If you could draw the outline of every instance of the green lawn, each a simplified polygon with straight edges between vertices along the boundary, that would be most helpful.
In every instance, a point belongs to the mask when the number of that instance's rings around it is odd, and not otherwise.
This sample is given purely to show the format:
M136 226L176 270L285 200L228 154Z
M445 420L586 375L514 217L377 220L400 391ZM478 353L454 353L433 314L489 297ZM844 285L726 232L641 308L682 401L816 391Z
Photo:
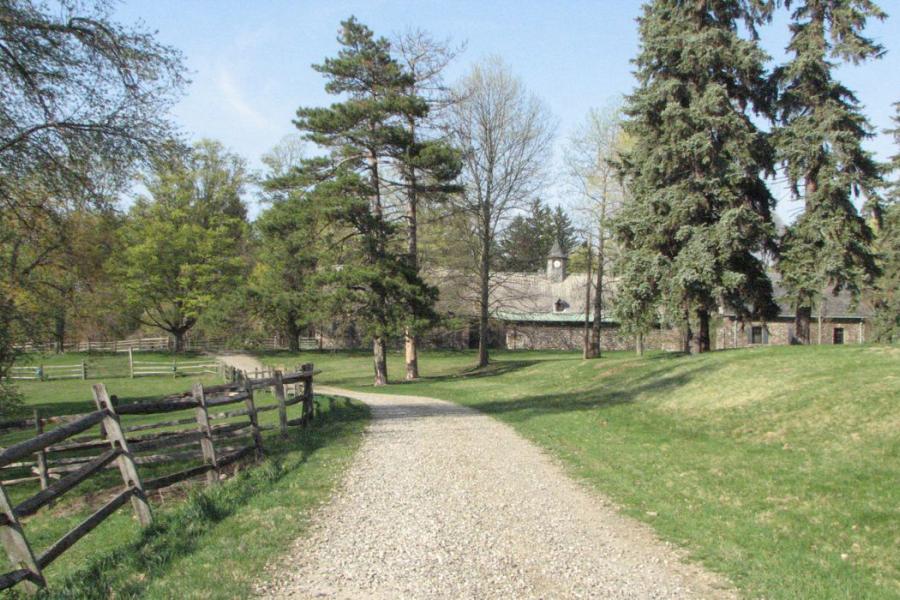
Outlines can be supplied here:
M287 440L280 440L274 431L264 433L267 461L212 489L196 484L189 495L171 491L150 496L157 518L152 528L142 532L127 504L45 570L51 588L45 597L64 598L150 597L240 598L248 596L252 582L265 576L260 567L281 553L305 530L311 510L326 500L359 443L368 412L361 404L317 396L323 413L306 431L293 427ZM84 381L18 382L26 403L25 413L37 405L46 414L69 414L94 410L90 385L103 381L122 403L157 400L166 395L191 389L194 380L210 384L221 383L220 377L149 377L132 380L126 377ZM55 506L46 508L24 522L25 533L37 553L89 515L122 482L114 470L88 480L70 492ZM144 479L188 467L192 463L139 466ZM123 425L194 415L192 410L157 416L123 416ZM25 484L6 488L14 504L37 490L37 485ZM260 413L260 424L267 425L277 421L277 411ZM103 367L115 366L118 356L93 357ZM273 403L270 393L256 392L257 406ZM7 445L28 434L21 432L1 438L0 445ZM290 407L290 417L297 416L298 407ZM72 357L60 357L58 362L66 362Z
M422 381L390 385L383 391L434 396L471 406L501 419L566 462L573 474L617 501L626 513L651 524L661 536L686 547L693 558L729 577L748 598L900 598L900 347L848 346L840 347L771 347L719 352L697 357L658 353L641 358L614 352L597 361L584 361L573 353L506 352L494 354L494 363L485 371L472 371L473 353L431 352L421 356ZM360 389L371 385L371 358L366 354L281 354L263 356L270 363L312 362L324 371L316 381ZM390 356L391 375L402 378L402 355Z

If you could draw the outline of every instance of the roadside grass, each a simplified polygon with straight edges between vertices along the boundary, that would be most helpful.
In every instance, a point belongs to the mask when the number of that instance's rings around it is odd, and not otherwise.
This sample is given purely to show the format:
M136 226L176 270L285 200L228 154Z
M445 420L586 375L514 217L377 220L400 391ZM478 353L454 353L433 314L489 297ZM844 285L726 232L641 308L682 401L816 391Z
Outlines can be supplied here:
M60 598L156 597L246 597L253 581L265 578L260 566L283 551L305 529L309 511L326 499L357 446L368 412L363 405L316 395L323 414L306 430L291 428L288 439L281 440L275 431L263 432L267 461L210 490L194 483L150 494L157 520L149 530L141 531L128 504L59 558L45 572L51 588L45 597ZM43 414L71 414L95 410L90 386L101 381L124 403L158 400L164 396L189 390L196 380L208 385L222 382L217 376L198 377L162 377L16 382L25 399L24 415L38 406ZM76 525L121 488L121 478L114 469L85 480L52 507L44 509L22 523L34 551L38 553ZM199 460L139 466L144 480L190 467ZM156 415L123 415L123 426L194 416L193 410ZM13 505L39 490L37 483L6 487ZM6 446L34 435L26 430L1 436L0 445ZM276 424L277 410L259 414L260 425ZM257 406L274 403L272 393L256 392ZM17 591L7 591L9 597L16 597ZM99 434L94 429L83 435Z
M686 548L692 558L729 577L747 598L900 598L900 386L900 347L865 346L773 347L717 352L695 357L654 352L642 358L623 353L608 353L602 360L584 361L575 353L497 352L487 370L473 370L474 355L466 352L425 352L421 357L422 380L412 383L397 383L375 391L433 396L467 405L500 418L565 462L572 474L616 501L625 513L651 524L661 536ZM282 353L261 356L265 362L312 362L323 371L318 383L371 390L371 357L365 353L302 353L291 357ZM402 354L391 354L389 364L394 377L403 376Z
M267 458L263 463L241 471L237 476L212 488L194 487L185 499L162 504L154 501L155 521L151 527L141 531L127 505L46 569L50 586L37 597L58 599L155 598L244 598L250 596L254 582L268 579L262 567L282 553L309 527L312 510L326 501L361 441L361 433L369 414L362 404L339 399L331 402L319 396L323 410L308 430L292 429L285 441L273 436L266 440ZM40 544L62 533L86 514L60 515L25 525L27 534ZM7 598L25 597L19 590L7 591Z

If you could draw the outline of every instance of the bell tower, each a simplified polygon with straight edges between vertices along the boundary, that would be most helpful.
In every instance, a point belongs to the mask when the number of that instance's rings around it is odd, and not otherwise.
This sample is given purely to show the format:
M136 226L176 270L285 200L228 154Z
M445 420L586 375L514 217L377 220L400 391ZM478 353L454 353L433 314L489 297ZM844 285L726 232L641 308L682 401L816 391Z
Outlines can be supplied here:
M547 277L551 282L558 283L563 281L566 277L566 269L568 260L568 256L560 247L558 241L555 241L547 259Z

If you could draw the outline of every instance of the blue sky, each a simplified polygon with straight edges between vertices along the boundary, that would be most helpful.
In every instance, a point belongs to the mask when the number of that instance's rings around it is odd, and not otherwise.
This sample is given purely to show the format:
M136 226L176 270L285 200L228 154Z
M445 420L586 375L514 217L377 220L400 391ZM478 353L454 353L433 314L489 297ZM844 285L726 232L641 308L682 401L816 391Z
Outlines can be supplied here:
M587 111L631 90L633 83L630 60L638 51L637 18L642 3L636 0L488 1L397 1L393 0L337 1L128 0L115 8L118 19L126 21L142 20L163 42L179 48L185 55L192 83L175 109L174 118L192 138L216 138L259 168L259 157L284 136L295 132L291 121L298 106L323 105L334 100L323 92L323 78L309 66L337 52L336 34L340 21L352 14L380 35L388 36L408 28L420 28L468 47L447 73L451 81L463 74L470 64L488 55L500 55L533 92L545 101L558 121L557 145L584 119ZM889 137L880 132L889 125L893 102L900 101L900 0L881 0L880 5L895 18L869 24L868 34L888 48L885 58L858 66L841 66L837 76L858 94L868 117L880 134L866 144L881 160L896 152ZM778 61L787 40L786 15L782 10L773 24L762 31L762 46ZM788 221L798 208L779 190L779 214ZM547 192L552 203L566 201L561 187Z

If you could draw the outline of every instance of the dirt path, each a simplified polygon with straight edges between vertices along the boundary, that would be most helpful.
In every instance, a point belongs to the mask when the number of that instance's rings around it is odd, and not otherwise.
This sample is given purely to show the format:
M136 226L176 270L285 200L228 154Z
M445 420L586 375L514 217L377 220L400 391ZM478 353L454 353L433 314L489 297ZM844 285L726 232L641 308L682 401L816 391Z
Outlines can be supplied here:
M473 410L432 398L351 392L317 385L317 393L348 396L368 403L374 414L366 438L336 497L315 516L311 535L298 541L288 555L270 563L272 582L258 586L260 596L274 598L705 598L734 598L727 583L700 568L682 562L676 549L656 539L649 527L618 514L610 503L571 480L554 461L508 426ZM252 357L223 357L236 366L253 369Z

